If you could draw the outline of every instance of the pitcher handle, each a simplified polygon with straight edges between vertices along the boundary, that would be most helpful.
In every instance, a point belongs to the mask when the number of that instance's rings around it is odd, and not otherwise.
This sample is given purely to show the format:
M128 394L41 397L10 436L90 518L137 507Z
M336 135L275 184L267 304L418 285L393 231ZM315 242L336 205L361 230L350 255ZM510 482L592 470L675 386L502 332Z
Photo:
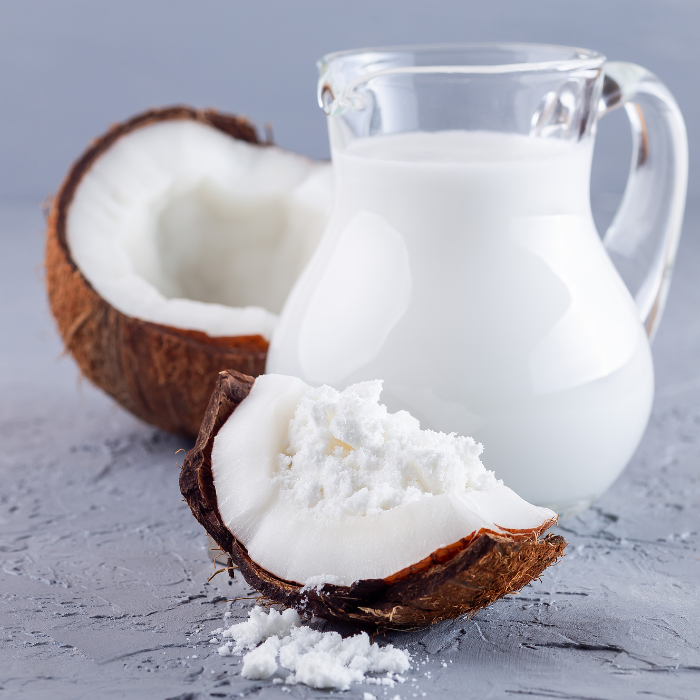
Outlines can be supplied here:
M633 147L631 169L620 206L603 239L604 244L623 276L635 278L639 285L636 291L632 290L640 317L651 340L655 335L665 304L682 226L687 186L688 152L685 124L677 104L667 87L647 70L633 63L611 62L606 65L603 88L598 110L599 118L623 105L631 124Z

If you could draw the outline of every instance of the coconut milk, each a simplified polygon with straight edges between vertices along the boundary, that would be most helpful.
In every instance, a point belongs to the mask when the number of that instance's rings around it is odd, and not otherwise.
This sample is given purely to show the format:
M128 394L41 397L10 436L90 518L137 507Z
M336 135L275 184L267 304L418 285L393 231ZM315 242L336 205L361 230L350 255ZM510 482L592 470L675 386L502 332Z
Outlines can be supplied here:
M602 246L590 213L589 184L593 139L573 145L563 141L492 132L415 133L360 139L333 155L338 201L324 239L289 297L270 348L267 371L295 375L312 384L327 383L341 389L357 380L384 379L383 399L391 411L406 409L421 420L421 427L473 436L484 444L483 464L526 500L570 512L586 505L610 485L631 457L648 420L653 392L653 372L649 345L633 301Z

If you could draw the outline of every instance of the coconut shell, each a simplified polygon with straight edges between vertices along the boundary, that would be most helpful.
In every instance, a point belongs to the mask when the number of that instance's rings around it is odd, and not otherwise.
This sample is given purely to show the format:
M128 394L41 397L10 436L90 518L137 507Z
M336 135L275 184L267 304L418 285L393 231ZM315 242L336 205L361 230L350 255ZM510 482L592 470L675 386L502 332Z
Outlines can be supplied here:
M536 530L509 531L505 534L483 529L451 545L438 550L420 562L383 579L360 580L347 587L325 584L320 588L304 591L301 583L283 579L266 570L251 559L245 547L226 527L219 512L211 465L211 456L214 439L220 428L250 391L255 378L226 370L220 374L194 448L187 455L181 468L180 488L195 517L228 556L229 575L233 576L233 566L239 569L246 581L269 600L310 614L376 629L400 629L415 628L437 621L471 614L504 596L518 591L561 557L566 544L563 537L552 534L540 537L555 521L548 521Z
M73 355L83 375L138 417L167 431L193 437L197 434L219 371L231 367L254 377L264 371L268 344L262 336L211 337L202 332L180 329L148 322L123 314L99 296L73 261L66 237L66 219L77 187L94 162L123 135L150 124L171 120L193 120L214 127L234 138L258 144L255 128L243 118L210 110L197 110L180 106L146 112L113 127L103 136L97 139L71 168L53 201L48 218L45 267L49 303L67 352Z

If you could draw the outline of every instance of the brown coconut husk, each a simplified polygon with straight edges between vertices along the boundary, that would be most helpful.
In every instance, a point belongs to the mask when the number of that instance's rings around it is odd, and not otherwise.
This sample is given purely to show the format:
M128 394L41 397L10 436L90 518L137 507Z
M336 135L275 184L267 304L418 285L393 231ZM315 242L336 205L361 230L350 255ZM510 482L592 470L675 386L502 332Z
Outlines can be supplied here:
M181 106L148 111L112 128L103 136L97 139L71 168L53 201L48 219L46 247L46 280L50 306L67 351L73 355L83 375L138 417L167 431L193 437L197 434L219 371L231 367L254 377L264 371L268 344L262 336L211 337L202 332L180 329L143 321L123 314L98 295L73 261L66 237L67 214L80 180L99 157L125 134L154 123L172 120L192 120L211 126L235 138L254 144L260 144L254 127L246 119L209 110L197 110Z
M211 465L211 454L215 436L238 405L250 392L255 378L226 370L220 374L195 446L187 455L181 469L180 488L195 517L228 556L229 573L232 577L234 567L239 569L246 581L268 600L314 615L376 629L408 629L463 615L470 615L506 595L516 592L561 558L566 543L563 537L552 534L541 536L555 521L550 521L533 530L518 530L499 533L483 529L451 545L438 550L425 559L384 579L360 580L349 586L324 585L319 589L303 591L300 583L283 579L266 570L251 559L245 547L226 527L219 512Z

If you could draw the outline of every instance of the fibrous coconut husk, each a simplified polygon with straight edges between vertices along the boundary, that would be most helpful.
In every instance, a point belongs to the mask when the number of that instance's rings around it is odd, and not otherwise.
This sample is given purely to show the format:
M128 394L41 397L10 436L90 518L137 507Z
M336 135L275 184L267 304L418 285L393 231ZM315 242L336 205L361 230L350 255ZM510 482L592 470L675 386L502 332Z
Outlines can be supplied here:
M255 378L226 370L220 374L195 446L187 455L181 469L180 488L194 515L229 558L228 567L232 577L234 564L248 583L271 601L322 617L379 629L419 627L437 621L473 613L506 595L518 591L561 557L566 544L563 537L552 534L540 537L554 522L547 522L535 530L499 532L481 530L451 545L438 550L425 559L384 579L360 580L349 586L324 585L318 589L304 591L301 583L281 579L252 560L245 547L226 527L219 512L211 465L211 456L214 439L220 428L250 391Z
M226 368L234 368L254 377L264 371L268 342L261 336L211 337L204 333L156 324L125 315L106 302L93 288L73 261L66 237L67 214L78 185L93 163L123 135L150 124L171 120L192 120L211 126L237 139L259 145L255 129L246 119L209 110L196 110L182 106L147 111L113 128L97 139L71 168L53 201L48 219L46 249L46 280L50 306L67 351L73 355L83 375L110 395L125 408L144 420L168 431L196 437L219 371Z

